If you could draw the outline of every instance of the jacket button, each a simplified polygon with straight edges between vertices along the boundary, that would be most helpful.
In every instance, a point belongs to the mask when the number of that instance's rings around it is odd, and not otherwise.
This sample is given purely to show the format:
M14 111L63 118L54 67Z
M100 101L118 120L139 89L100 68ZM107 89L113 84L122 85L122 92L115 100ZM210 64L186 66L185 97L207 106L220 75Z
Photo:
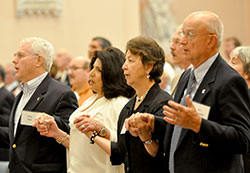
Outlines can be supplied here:
M16 144L14 144L13 143L12 148L16 148Z

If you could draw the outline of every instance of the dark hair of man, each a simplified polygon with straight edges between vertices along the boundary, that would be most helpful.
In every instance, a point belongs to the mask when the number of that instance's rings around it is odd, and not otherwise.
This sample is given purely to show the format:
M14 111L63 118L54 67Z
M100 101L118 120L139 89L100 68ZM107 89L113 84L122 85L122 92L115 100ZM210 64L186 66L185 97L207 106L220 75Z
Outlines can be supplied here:
M99 41L100 45L101 45L102 49L106 48L110 46L112 46L110 41L106 39L103 37L94 37L92 40L94 41L95 40Z
M128 50L133 54L135 55L139 55L141 58L143 65L149 64L153 64L154 65L152 71L148 74L150 75L150 79L156 81L154 82L159 83L161 82L160 78L163 72L163 69L165 61L165 55L163 49L159 46L157 42L150 38L141 36L138 36L128 41L126 47L126 54Z
M1 65L0 68L0 73L1 79L4 83L5 79L5 72L3 68L2 67Z
M135 92L133 88L127 85L125 77L123 73L122 66L125 60L124 55L124 53L118 49L113 47L109 47L101 51L96 51L93 58L92 59L90 64L90 68L93 69L94 62L95 62L97 58L101 61L102 65L101 76L102 76L103 88L102 87L104 94L105 98L109 99L114 98L121 96L127 97L128 98L132 98L130 97L134 96Z
M234 37L230 37L225 40L228 41L232 40L234 43L235 48L236 47L241 46L241 43L238 38Z

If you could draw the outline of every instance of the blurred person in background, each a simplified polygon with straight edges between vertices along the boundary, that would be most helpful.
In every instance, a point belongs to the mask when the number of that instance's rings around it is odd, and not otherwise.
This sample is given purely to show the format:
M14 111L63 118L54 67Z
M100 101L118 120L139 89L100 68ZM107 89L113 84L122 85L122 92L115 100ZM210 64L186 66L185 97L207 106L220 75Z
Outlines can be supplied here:
M66 85L70 86L69 79L67 72L67 70L69 66L70 60L71 62L72 57L68 52L68 51L63 49L59 51L55 54L55 57L54 62L57 67L58 68L57 73L55 77L56 79Z
M188 68L192 66L190 62L186 59L185 59L184 55L183 48L180 43L181 39L182 25L181 25L179 26L178 26L176 31L174 34L170 43L170 47L173 61L172 61L174 65L181 69L181 72L175 75L172 81L171 86L171 92L170 92L172 96L174 96L177 86L179 80L183 72Z
M68 73L70 84L72 87L72 89L76 95L76 96L78 100L78 105L81 106L86 99L87 99L94 94L93 93L88 83L88 79L89 75L88 76L89 70L90 61L88 58L80 57L76 57L71 60L68 70Z
M236 37L229 37L225 39L224 42L224 50L226 61L229 61L230 59L230 54L232 50L239 46L241 46L241 44L240 40Z
M4 84L5 78L5 74L4 70L0 65L0 131L3 131L3 129L7 129L9 125L9 119L11 111L15 98L13 94L7 90ZM0 161L8 161L9 159L9 146L7 145L3 146L2 147L0 143Z
M94 52L97 50L103 50L103 49L113 45L111 43L111 42L105 38L103 37L101 37L97 36L99 37L94 37L91 41L89 45L88 51L88 55L89 59L92 59L93 55L94 57Z
M13 65L12 64L8 64L7 66L6 64L4 71L5 69L5 86L8 91L12 92L15 97L18 93L19 93L21 89L19 85L19 82L16 80L15 75L15 69Z
M159 84L161 89L169 93L170 93L171 89L171 84L174 77L175 76L175 72L171 64L165 61L164 65L164 69L163 73L161 77L161 83Z

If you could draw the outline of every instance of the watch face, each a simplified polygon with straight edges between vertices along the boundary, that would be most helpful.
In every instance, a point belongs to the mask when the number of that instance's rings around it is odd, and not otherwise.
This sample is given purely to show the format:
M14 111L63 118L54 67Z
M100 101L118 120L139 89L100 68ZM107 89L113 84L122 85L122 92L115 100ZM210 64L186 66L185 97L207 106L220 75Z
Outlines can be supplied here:
M105 127L103 128L102 128L99 134L100 136L104 136L103 137L107 135L107 132Z

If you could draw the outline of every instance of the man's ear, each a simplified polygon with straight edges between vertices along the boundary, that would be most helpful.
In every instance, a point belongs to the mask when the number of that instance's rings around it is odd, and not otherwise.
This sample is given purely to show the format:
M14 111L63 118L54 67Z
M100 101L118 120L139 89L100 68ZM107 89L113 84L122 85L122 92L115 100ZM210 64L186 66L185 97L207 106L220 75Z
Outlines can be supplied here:
M215 34L211 34L210 37L210 39L208 45L209 48L213 48L214 46L218 44L218 38Z
M38 54L37 59L36 66L39 67L44 65L44 57L39 55Z

